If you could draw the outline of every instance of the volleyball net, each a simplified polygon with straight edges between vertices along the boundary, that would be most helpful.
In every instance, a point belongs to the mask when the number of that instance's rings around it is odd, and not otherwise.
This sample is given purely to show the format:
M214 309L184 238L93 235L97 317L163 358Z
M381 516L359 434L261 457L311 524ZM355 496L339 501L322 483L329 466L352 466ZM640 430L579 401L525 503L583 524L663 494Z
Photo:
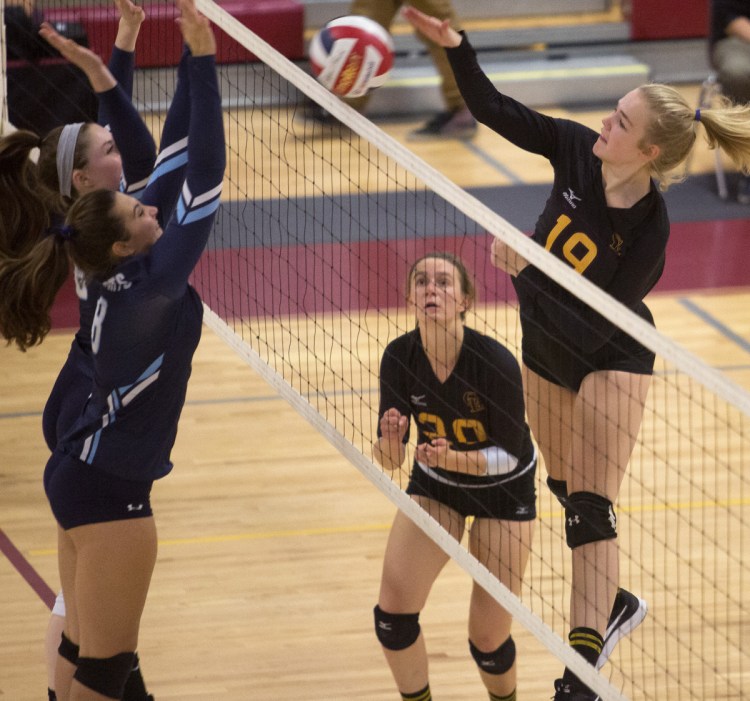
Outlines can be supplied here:
M285 57L217 4L200 0L198 6L220 30L224 56L219 68L224 103L228 156L224 198L211 241L193 279L206 305L206 323L261 375L357 469L431 537L555 656L605 699L738 699L750 694L749 602L744 587L750 585L750 479L743 467L750 456L750 400L747 393L650 326L543 250L491 209L325 90L301 66ZM466 323L502 342L520 361L520 331L515 293L508 276L491 266L489 251L494 236L501 239L535 266L656 353L657 363L639 436L617 504L622 585L649 601L649 617L619 648L599 674L572 651L564 640L569 628L570 552L566 545L562 509L546 488L544 465L537 470L538 517L531 555L520 597L516 597L405 493L414 450L413 439L401 471L386 472L371 458L378 420L378 376L381 353L391 340L415 327L404 302L407 270L416 259L429 251L451 251L466 263L477 283L478 302ZM157 134L175 84L173 66L138 71L134 99ZM180 38L141 32L152 53ZM306 118L311 105L321 105L333 118L327 126Z

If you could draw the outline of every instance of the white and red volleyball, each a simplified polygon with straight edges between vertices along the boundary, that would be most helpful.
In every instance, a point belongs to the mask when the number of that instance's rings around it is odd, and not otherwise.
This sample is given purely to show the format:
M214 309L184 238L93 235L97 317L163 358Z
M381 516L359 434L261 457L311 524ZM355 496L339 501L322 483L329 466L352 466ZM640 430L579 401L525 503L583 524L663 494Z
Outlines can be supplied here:
M337 95L344 97L358 97L383 84L387 78L393 64L394 48L391 36L380 24L364 16L351 15L338 18L329 22L316 33L309 47L309 58L313 74L323 85Z

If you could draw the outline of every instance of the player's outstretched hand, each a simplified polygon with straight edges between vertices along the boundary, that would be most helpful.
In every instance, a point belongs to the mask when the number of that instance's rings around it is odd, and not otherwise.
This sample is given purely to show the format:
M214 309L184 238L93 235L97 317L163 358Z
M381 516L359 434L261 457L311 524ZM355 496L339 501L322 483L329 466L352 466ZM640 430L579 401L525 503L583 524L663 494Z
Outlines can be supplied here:
M130 52L134 51L140 28L146 16L143 8L135 4L130 0L114 0L117 6L120 14L117 36L115 40L115 46L121 50Z
M177 20L184 40L194 57L212 55L216 54L216 39L208 19L199 13L196 8L193 0L177 0L177 6L181 16Z
M40 27L39 34L66 59L83 71L96 92L102 92L110 89L115 86L116 82L98 54L68 38L61 36L48 22L43 22Z
M460 45L462 38L460 34L450 26L449 20L440 20L435 17L427 15L409 5L404 5L401 10L402 16L414 26L416 30L437 44L444 47L456 47Z

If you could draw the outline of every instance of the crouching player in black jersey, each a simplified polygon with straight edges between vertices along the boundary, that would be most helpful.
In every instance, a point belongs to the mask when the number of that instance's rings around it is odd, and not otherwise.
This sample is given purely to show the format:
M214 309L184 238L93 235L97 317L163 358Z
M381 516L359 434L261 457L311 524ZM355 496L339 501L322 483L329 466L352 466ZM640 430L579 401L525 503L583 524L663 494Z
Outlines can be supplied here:
M469 532L469 550L515 594L519 594L531 544L535 515L535 452L525 418L520 368L511 353L496 341L464 326L464 317L474 301L474 286L462 262L448 253L431 253L414 263L407 278L408 302L415 309L417 328L388 344L381 361L378 439L374 445L374 458L388 470L397 470L404 463L412 415L418 430L417 445L407 492L458 541L463 536L467 517L475 517ZM392 525L385 556L379 599L375 611L375 630L403 699L431 700L426 649L418 618L433 584L449 556L403 513L398 512ZM469 613L469 647L492 701L514 701L516 697L515 645L510 634L512 616L489 594L474 582Z
M445 23L410 8L405 14L417 29L445 47L465 101L476 119L525 150L547 157L554 168L554 185L532 239L650 323L654 321L643 299L663 273L669 224L664 200L654 181L665 189L689 154L701 123L712 146L718 145L746 170L750 167L750 106L694 110L674 88L656 84L644 85L621 98L613 112L604 119L601 134L570 120L548 118L499 93L481 69L468 39ZM619 563L614 505L638 435L655 360L655 355L497 240L493 244L493 262L511 275L519 298L523 336L524 381L529 422L547 468L549 486L565 508L567 542L572 551L573 570L570 644L591 664L601 668L618 640L641 622L646 614L645 602L619 587ZM555 682L555 700L587 701L597 697L566 668L563 678Z
M28 344L40 339L49 327L48 314L56 293L68 275L68 256L95 286L97 298L91 333L94 379L82 413L58 443L45 471L44 485L59 527L60 574L67 607L65 639L57 672L58 699L121 699L137 643L140 620L156 556L156 530L149 500L152 482L171 471L170 454L184 400L192 358L201 334L202 306L188 279L205 246L218 207L225 162L221 105L215 66L215 38L207 20L197 13L191 0L179 0L179 25L191 54L186 64L190 83L188 111L177 115L183 103L172 103L170 117L187 123L187 166L175 212L162 231L157 215L159 206L172 209L174 194L158 176L147 186L141 201L122 193L102 189L80 197L69 210L66 226L39 242L22 261L0 261L3 334L9 339Z

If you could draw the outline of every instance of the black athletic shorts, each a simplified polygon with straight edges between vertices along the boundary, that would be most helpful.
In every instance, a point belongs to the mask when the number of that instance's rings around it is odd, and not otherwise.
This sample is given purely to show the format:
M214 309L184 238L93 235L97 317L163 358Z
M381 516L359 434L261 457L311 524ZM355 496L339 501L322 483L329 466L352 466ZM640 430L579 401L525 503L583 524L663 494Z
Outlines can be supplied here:
M623 331L616 332L603 347L591 354L585 354L574 349L568 342L550 334L549 323L540 324L531 316L522 316L522 356L524 364L531 370L550 382L577 392L584 378L592 372L608 370L628 372L635 374L652 375L655 363L655 354ZM642 303L637 310L638 315L650 324L654 323L650 310Z
M515 521L528 521L536 519L536 494L535 490L536 456L525 468L506 476L489 482L486 478L471 480L461 480L462 475L454 479L448 471L426 469L415 462L406 491L410 495L429 497L444 504L464 517L488 518Z
M83 525L152 516L150 494L153 482L128 480L93 467L73 457L55 451L47 464L44 474L44 488L54 515L61 527L66 530Z

